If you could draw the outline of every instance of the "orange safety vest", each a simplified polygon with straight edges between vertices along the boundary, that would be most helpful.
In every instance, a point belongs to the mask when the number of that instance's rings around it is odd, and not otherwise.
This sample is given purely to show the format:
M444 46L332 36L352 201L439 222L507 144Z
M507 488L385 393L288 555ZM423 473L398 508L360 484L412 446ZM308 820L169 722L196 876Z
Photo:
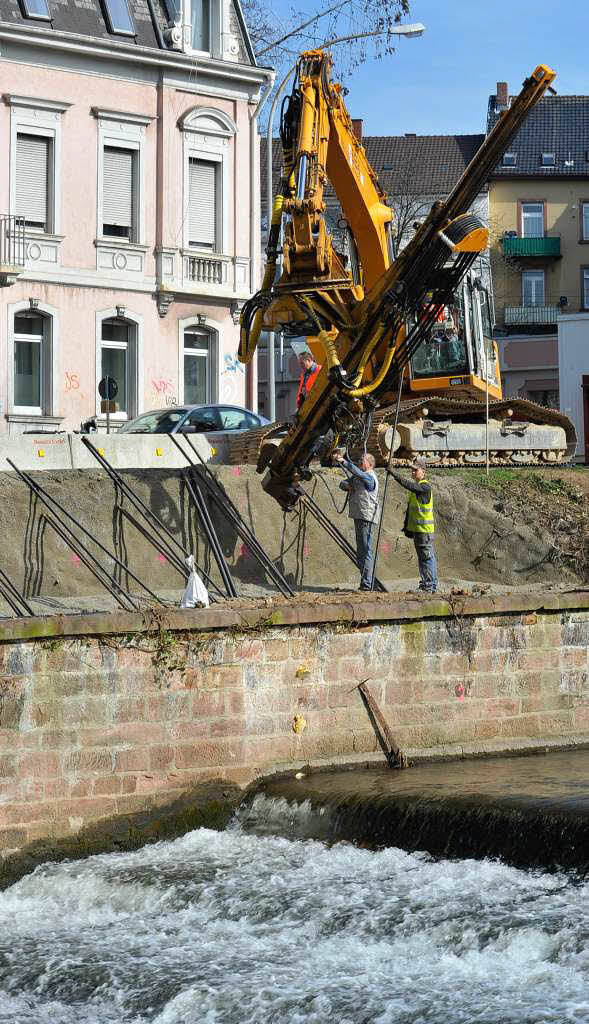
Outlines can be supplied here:
M302 370L301 374L298 392L296 402L297 409L300 408L303 401L308 395L316 380L322 367L316 363L316 369L310 373L309 373L305 381L305 375L306 371Z

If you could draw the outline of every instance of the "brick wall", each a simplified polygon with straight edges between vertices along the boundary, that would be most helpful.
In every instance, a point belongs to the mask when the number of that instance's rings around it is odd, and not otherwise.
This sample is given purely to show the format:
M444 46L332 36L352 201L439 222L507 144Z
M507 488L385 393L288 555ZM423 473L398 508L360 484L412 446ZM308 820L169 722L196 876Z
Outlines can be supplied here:
M240 787L265 774L299 764L382 757L356 687L365 678L402 748L415 754L461 754L517 748L529 744L589 741L589 686L588 679L589 601L586 594L551 599L551 611L538 599L501 601L467 600L452 609L442 601L393 603L387 595L369 602L305 606L285 603L269 615L283 625L269 626L268 608L172 612L152 630L136 615L7 621L0 628L0 782L0 852L79 835L93 822L108 824L159 810L215 778ZM26 639L20 633L64 634Z

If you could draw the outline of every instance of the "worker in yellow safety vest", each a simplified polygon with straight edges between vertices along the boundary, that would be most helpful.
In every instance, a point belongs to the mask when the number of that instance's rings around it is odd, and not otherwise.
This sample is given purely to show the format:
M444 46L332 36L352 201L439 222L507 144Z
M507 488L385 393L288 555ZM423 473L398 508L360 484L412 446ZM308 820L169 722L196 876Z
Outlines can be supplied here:
M390 470L390 475L409 492L403 531L406 536L413 539L418 561L420 577L419 590L435 594L437 587L437 567L433 539L435 530L432 486L426 478L426 461L422 458L416 458L411 468L412 480L407 480L395 471Z

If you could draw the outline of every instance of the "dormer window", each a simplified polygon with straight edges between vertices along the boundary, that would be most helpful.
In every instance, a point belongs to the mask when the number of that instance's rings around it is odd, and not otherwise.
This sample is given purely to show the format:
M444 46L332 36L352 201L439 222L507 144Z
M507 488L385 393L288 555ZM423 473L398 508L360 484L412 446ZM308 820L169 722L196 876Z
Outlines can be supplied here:
M209 52L211 48L210 43L210 0L191 0L191 45L193 50Z
M50 20L52 16L50 12L47 0L21 0L23 12L25 17L33 19Z
M517 158L517 154L513 152L508 152L503 155L502 165L506 167L511 167L516 166Z
M543 152L542 155L541 163L543 167L555 167L555 154L550 152Z
M132 19L127 0L104 0L104 5L108 29L110 33L136 36L136 30Z

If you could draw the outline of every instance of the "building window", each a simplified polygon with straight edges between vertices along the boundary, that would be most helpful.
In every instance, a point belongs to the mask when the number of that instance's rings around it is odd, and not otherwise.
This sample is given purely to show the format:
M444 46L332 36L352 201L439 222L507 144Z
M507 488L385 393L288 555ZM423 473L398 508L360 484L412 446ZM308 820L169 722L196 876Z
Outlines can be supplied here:
M502 161L503 166L507 167L511 167L516 166L517 158L517 154L512 152L504 153Z
M33 243L27 246L27 264L36 263L38 269L54 269L59 265L60 231L60 176L62 117L72 104L5 93L4 101L11 109L10 158L10 214L24 216L28 242ZM33 236L41 233L46 236L41 247Z
M110 32L115 34L136 35L136 30L129 9L127 0L104 0L104 6L106 14L107 26Z
M589 310L589 267L584 267L586 268L582 268L582 305L584 310Z
M24 16L28 18L44 20L51 20L52 15L51 14L48 5L47 0L21 0Z
M34 312L23 311L14 315L14 357L13 412L40 415L48 411L49 401L49 388L51 373L51 319Z
M137 360L136 325L121 318L114 317L102 320L100 374L101 379L108 376L116 381L118 389L115 401L116 406L114 414L126 418L133 418L137 413Z
M183 135L184 183L183 226L183 245L185 261L185 275L192 279L189 267L195 249L207 253L230 254L232 204L225 200L231 190L229 167L232 139L236 132L236 125L227 114L217 109L201 107L193 107L184 114L178 123ZM219 265L210 283L224 283L224 279L219 279ZM220 267L221 274L225 273L224 267Z
M147 132L154 117L144 115L93 107L92 112L98 123L97 152L98 172L97 207L97 270L113 269L127 273L134 271L143 272L145 246L145 179ZM132 254L126 249L130 242L136 247ZM123 253L116 253L119 245L127 250Z
M50 233L52 229L51 211L52 205L50 198L52 190L52 159L53 147L51 138L18 132L16 142L16 158L15 211L16 215L24 217L26 229L42 232Z
M214 340L209 332L205 332L194 327L190 327L184 331L183 356L184 394L183 400L185 404L204 404L211 401L212 359L212 347Z
M539 237L544 237L544 202L523 202L521 205L521 229L522 237L526 238Z
M522 273L522 293L524 306L545 306L545 276L544 271L526 271Z
M544 167L555 167L555 153L547 152L543 152L541 158L541 165Z
M210 52L210 0L189 0L190 4L191 36L191 46L193 50Z
M582 201L580 205L581 209L581 237L582 241L589 241L589 202Z
M204 250L219 251L219 195L218 180L221 167L219 162L202 160L190 157L189 162L189 208L188 212L189 246Z
M102 236L124 238L128 241L137 241L137 171L138 151L136 150L105 145L103 151L103 183Z

